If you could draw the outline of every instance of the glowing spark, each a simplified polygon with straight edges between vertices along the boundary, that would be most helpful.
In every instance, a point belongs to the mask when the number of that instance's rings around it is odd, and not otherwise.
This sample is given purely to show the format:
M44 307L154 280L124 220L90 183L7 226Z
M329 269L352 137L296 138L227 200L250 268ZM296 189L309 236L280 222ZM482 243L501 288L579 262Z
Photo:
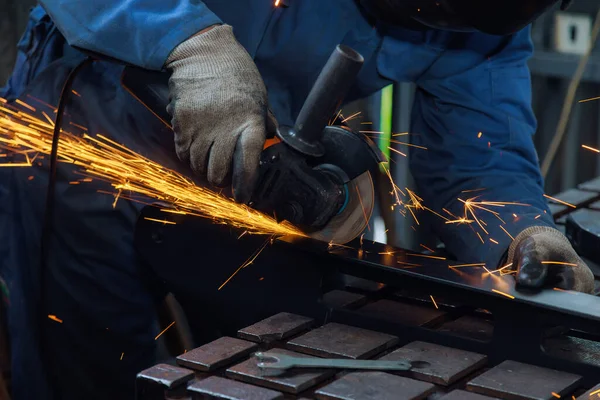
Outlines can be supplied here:
M392 151L405 157L407 157L407 155L406 154L401 152L398 150L388 146L387 148L391 151Z
M599 389L597 390L596 390L591 393L590 392L590 396L592 396L596 394L600 394L600 389Z
M263 251L266 247L271 241L272 237L271 237L265 241L260 248L253 253L239 268L217 289L220 290L236 276L240 271L253 263L256 259Z
M362 112L358 112L342 120L341 122L344 123L353 119L357 118L361 113Z
M407 132L402 132L404 133L395 133L391 135L392 137L405 136L411 134Z
M359 133L372 134L384 134L384 132L380 131L359 131Z
M541 214L537 214L539 215L535 215L537 216L533 218L536 219L537 219L541 217Z
M252 234L273 235L284 236L288 235L305 236L302 232L288 223L279 223L274 219L262 213L203 187L197 186L188 178L157 163L102 135L92 137L85 133L81 136L66 131L62 131L58 154L59 161L66 161L81 169L86 177L109 183L117 193L122 190L120 198L147 203L152 203L141 199L153 199L173 205L175 209L192 215L208 219L218 224L225 224ZM0 167L29 167L33 163L26 154L32 152L48 155L51 151L54 124L45 117L39 118L24 111L20 111L5 102L0 102L0 144L14 154L24 155L28 162L0 163Z
M124 352L123 351L120 357L120 360L122 360L124 356Z
M390 143L405 145L405 146L418 148L421 149L428 150L427 147L416 145L409 143L392 140L390 140Z
M418 264L405 262L401 261L397 261L398 264L409 266L415 267L419 267L422 265Z
M465 264L453 265L449 265L449 268L453 268L472 267L484 267L485 265L485 263L473 263L469 264Z
M551 395L556 398L560 398L562 397L558 394L554 392L552 392Z
M483 134L481 133L483 132L479 132L477 136L479 138L481 138Z
M511 239L512 240L514 241L514 238L501 224L500 227Z
M71 90L71 92L75 95L79 97L81 97L81 95L77 92L75 90Z
M422 244L420 244L420 246L429 251L433 253L435 253L435 251L428 247Z
M439 308L435 300L431 294L430 297L436 309L440 309Z
M543 261L540 263L547 265L560 265L577 267L578 265L579 264L573 263L564 262L554 261Z
M408 256L420 257L442 260L446 260L446 258L444 257L435 256L420 254L410 253L405 254Z
M583 103L592 101L600 99L600 97L592 97L594 98L583 99L585 100L581 100L577 103Z
M479 232L476 232L477 235L482 243L485 243Z
M15 102L20 105L27 108L32 111L35 112L36 112L36 109L33 107L22 101L18 99L16 99Z
M484 211L491 214L504 223L498 212L489 208L492 207L504 207L508 205L519 206L530 206L528 204L513 202L480 201L474 201L478 198L476 197L465 200L458 198L458 200L464 204L464 215L461 219L466 220L473 219L485 234L489 234L488 233L484 226L486 225L476 214L477 211Z
M161 336L169 329L175 324L175 321L173 321L155 337L155 340L159 340L157 339Z
M460 192L463 193L469 193L482 191L487 189L485 188L477 188L479 189L464 190Z
M172 225L175 225L176 223L171 221L165 220L156 219L147 217L144 217L145 220L149 220L150 221L155 222Z
M566 290L556 287L552 289L556 291L567 292Z
M515 299L515 297L511 295L495 289L492 289L492 292L499 294L511 299Z
M566 202L544 194L544 197L570 207L576 209L574 208L578 208L576 206Z
M489 238L490 241L495 244L499 244L497 241L492 238Z
M600 149L594 148L586 145L582 145L582 148L593 151L593 152L600 153Z
M54 321L59 323L63 323L63 321L59 318L54 315L50 315L52 314L48 315L48 318Z

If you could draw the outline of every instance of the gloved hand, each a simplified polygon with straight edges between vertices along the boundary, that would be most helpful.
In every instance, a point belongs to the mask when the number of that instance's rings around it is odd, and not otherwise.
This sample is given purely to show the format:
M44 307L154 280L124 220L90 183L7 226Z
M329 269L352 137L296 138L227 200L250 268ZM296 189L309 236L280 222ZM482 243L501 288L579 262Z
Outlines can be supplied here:
M556 229L545 226L535 226L526 229L517 236L509 248L507 263L513 263L512 267L517 270L517 284L526 287L538 288L545 286L590 293L594 290L594 277L592 272L576 253L566 237Z
M259 71L250 56L234 37L231 25L217 25L184 41L172 51L165 65L172 73L169 81L170 101L167 110L173 116L172 123L175 134L175 144L178 157L184 162L189 163L194 172L215 186L222 187L232 184L235 199L240 202L249 201L257 179L260 155L264 145L267 133L275 133L276 121L268 109L267 92Z

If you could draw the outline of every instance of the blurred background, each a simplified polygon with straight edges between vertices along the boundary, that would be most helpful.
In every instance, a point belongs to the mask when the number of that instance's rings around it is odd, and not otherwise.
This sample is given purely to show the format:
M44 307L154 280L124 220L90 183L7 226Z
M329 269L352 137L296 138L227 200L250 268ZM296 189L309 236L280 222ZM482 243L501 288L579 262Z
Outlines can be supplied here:
M533 84L533 103L539 126L534 140L546 175L546 193L551 194L557 193L600 175L600 158L597 153L583 150L580 145L585 144L596 148L600 147L600 101L579 101L600 96L600 46L596 45L594 35L594 22L600 9L599 0L576 0L568 11L548 13L534 24L532 37L536 48L534 57L530 61ZM389 87L367 99L354 103L344 109L344 115L348 116L361 111L360 121L373 121L368 130L387 132L408 132L414 88L412 84L404 83ZM37 2L33 0L0 0L0 83L4 82L11 71L15 56L16 44L27 22L29 9ZM411 227L412 221L396 212L381 217L382 210L378 210L380 217L374 220L376 227L371 235L375 240L413 249L428 232L421 232L415 235ZM391 171L397 185L401 187L413 187L406 157L392 153ZM564 112L565 102L573 107L566 107L569 113ZM411 148L403 147L402 152L409 152ZM586 58L586 52L591 48L591 54ZM386 188L382 186L381 193L385 193ZM391 228L385 235L385 228Z

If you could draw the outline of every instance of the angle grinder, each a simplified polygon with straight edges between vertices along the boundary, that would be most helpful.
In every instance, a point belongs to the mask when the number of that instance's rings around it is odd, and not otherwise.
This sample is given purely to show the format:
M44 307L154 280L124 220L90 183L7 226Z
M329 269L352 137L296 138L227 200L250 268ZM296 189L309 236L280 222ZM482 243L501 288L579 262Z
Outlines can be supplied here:
M265 148L261 156L258 181L248 206L273 216L279 221L287 221L296 226L309 236L318 240L340 244L347 243L361 234L367 226L373 210L375 196L371 174L385 158L375 143L364 135L357 133L342 125L330 125L330 120L334 117L363 64L363 56L347 46L339 45L335 49L314 84L303 106L293 127L279 126L275 143ZM166 124L170 126L170 117L166 111L169 97L168 88L168 74L142 70L135 67L126 67L121 78L122 86Z

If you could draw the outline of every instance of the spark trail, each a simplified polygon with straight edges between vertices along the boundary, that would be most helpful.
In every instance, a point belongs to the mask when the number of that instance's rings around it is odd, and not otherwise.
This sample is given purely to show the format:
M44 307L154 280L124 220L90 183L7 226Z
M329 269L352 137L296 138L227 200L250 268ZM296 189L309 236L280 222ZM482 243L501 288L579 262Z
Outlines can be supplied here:
M100 134L93 137L86 133L78 135L62 130L58 152L59 161L72 164L81 170L87 177L107 182L115 189L115 200L119 197L134 200L138 197L145 197L170 204L176 209L163 211L181 214L187 214L209 219L218 224L225 224L242 230L250 234L287 235L304 236L302 232L290 224L282 223L247 206L237 203L231 199L195 184L188 178L179 173L169 169ZM1 163L2 167L23 167L32 166L34 159L40 154L50 155L54 125L52 119L45 113L41 113L44 119L34 116L35 108L28 104L21 110L6 104L5 100L0 98L0 147L7 153L23 156L23 160L12 163Z

